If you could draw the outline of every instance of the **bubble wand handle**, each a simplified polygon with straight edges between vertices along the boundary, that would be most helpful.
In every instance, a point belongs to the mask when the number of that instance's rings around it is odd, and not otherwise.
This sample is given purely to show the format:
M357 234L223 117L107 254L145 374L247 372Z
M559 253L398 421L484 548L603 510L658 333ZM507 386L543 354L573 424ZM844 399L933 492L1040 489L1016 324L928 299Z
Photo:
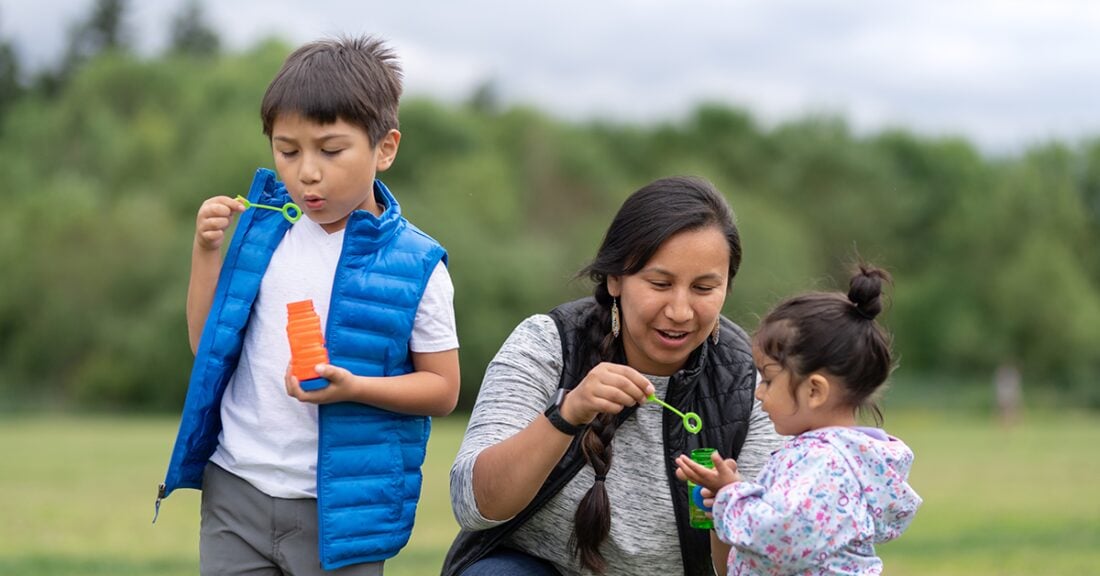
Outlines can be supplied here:
M302 215L302 211L298 205L292 202L288 202L280 208L252 202L243 196L238 195L235 199L247 208L257 208L281 212L285 219L292 223L294 223L300 219Z
M689 412L685 413L681 412L672 406L657 398L654 394L650 394L647 398L647 400L655 402L679 416L683 421L684 428L693 434L697 434L702 428L702 421L700 416L693 412Z

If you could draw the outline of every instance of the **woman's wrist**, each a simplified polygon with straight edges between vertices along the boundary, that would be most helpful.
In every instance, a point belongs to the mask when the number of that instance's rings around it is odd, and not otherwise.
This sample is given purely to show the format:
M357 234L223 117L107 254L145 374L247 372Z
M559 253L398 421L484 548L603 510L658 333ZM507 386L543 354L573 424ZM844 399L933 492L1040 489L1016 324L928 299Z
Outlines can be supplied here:
M580 425L574 424L564 416L562 411L567 397L571 395L567 389L563 388L558 388L555 392L543 414L553 427L564 434L570 436L574 436L584 431L584 426Z
M580 415L575 412L576 408L575 402L570 403L571 399L575 401L573 391L569 391L565 395L560 406L559 411L563 419L570 424L574 426L584 426L588 424L592 418L586 420Z

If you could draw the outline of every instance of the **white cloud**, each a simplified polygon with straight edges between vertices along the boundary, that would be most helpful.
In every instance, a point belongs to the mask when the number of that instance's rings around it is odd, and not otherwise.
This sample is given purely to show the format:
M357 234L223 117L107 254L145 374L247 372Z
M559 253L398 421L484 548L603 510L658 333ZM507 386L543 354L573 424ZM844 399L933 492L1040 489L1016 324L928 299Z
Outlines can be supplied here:
M279 36L296 43L339 34L376 33L390 40L404 60L408 91L459 99L486 80L495 81L505 99L528 101L570 118L606 115L627 121L677 116L701 100L720 100L748 108L767 123L813 111L832 111L846 115L858 130L872 130L885 125L902 125L919 132L964 134L991 151L1012 150L1043 138L1100 135L1100 83L1095 72L1100 68L1100 5L1084 0L1013 1L1003 0L892 2L881 0L775 0L768 2L721 0L608 0L597 2L566 0L539 4L482 0L460 2L315 0L311 2L240 0L205 4L228 47L245 48L265 36ZM58 59L68 25L88 11L93 0L0 0L0 33L16 39L21 54L34 65L48 65ZM133 2L132 24L142 50L153 53L163 47L169 19L183 0Z

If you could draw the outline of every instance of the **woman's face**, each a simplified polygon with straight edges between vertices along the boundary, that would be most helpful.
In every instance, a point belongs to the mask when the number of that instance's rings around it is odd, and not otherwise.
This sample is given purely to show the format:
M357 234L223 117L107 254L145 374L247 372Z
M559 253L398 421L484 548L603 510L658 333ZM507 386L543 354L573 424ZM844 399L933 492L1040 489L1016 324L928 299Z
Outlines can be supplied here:
M719 317L726 295L730 253L726 238L717 227L707 227L677 234L667 240L639 272L626 276L607 278L609 293L619 299L621 318L621 334L628 364L642 373L652 375L671 375L682 367L691 353L711 334Z

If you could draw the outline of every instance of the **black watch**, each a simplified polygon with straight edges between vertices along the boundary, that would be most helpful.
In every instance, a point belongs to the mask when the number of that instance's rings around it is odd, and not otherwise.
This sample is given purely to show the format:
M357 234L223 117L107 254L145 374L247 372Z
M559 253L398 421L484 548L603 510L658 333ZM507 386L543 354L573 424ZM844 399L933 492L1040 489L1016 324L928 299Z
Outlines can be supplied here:
M585 426L578 426L570 423L561 415L561 408L568 390L559 387L544 412L544 414L555 428L567 435L574 436L585 430Z

